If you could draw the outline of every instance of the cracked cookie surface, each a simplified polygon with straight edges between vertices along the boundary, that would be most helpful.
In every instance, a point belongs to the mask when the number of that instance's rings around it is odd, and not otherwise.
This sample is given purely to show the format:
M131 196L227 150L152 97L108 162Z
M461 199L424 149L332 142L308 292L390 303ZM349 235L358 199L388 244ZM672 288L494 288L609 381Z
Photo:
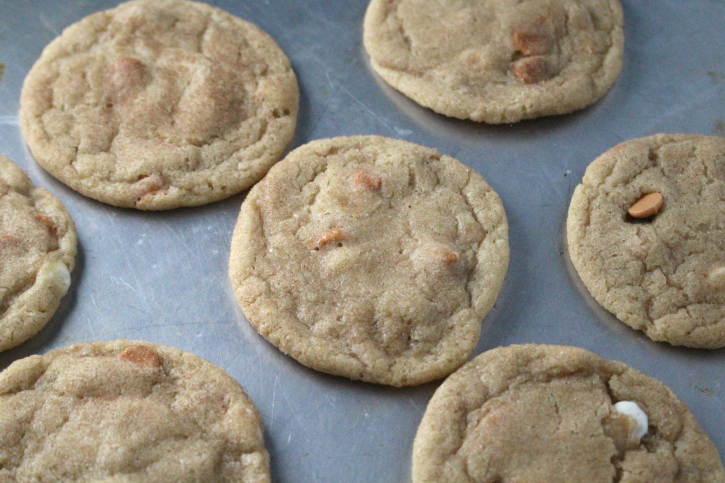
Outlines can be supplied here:
M418 384L445 376L465 362L479 339L482 320L492 306L503 282L509 258L507 219L500 199L482 177L458 161L427 147L375 135L315 141L295 150L273 168L264 180L252 189L243 204L233 236L229 272L236 297L247 319L266 339L303 364L317 370L356 379L397 386Z
M111 205L151 210L200 205L231 196L253 185L280 157L294 133L298 107L299 90L289 60L272 38L253 24L207 4L177 0L137 0L89 16L64 30L63 34L48 45L27 76L22 89L20 118L23 134L35 158L50 173L78 192Z
M724 483L725 473L716 449L685 404L660 382L622 363L607 360L585 350L567 346L522 345L494 349L475 358L449 377L435 393L427 408L415 439L413 451L413 483L451 482L506 483L512 482L616 483ZM648 432L640 438L635 433L636 421L615 409L614 404L621 401L633 402L645 412L649 420Z
M603 154L588 167L582 181L573 194L567 221L567 236L570 257L585 286L596 300L625 324L642 331L654 340L698 348L716 348L725 346L725 245L721 242L725 237L725 138L684 134L654 136L626 141ZM634 203L650 193L660 193L663 199L662 206L656 214L639 221L626 213Z
M47 190L35 187L23 171L7 158L0 156L0 351L16 346L39 332L51 318L70 285L70 273L73 269L77 247L77 236L73 222L63 204Z
M364 43L374 69L387 83L421 105L448 116L496 124L571 112L588 106L604 95L619 75L623 60L623 15L620 0L537 0L522 2L510 0L371 0L364 22Z
M220 368L194 355L172 348L143 342L119 341L79 344L17 361L0 374L0 480L10 482L100 481L193 482L228 482L269 483L269 458L264 446L260 414L240 386Z

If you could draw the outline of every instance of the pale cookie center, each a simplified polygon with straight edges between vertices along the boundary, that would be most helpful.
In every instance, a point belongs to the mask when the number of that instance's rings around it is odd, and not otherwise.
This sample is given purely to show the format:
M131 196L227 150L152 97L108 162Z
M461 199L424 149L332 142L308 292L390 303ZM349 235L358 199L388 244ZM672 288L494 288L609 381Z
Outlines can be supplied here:
M639 440L648 432L648 418L646 414L635 402L627 401L621 401L614 404L614 409L618 412L631 418L636 422L636 426L632 434Z

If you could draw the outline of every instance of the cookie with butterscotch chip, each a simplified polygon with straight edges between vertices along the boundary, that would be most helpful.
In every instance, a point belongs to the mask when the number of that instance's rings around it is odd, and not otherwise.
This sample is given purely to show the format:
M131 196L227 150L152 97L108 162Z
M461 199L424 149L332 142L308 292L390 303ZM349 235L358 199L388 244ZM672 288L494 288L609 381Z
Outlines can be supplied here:
M16 361L0 374L0 480L11 482L40 481L108 481L269 483L270 479L269 457L264 445L260 414L240 386L222 369L192 354L176 349L141 341L117 341L78 344Z
M425 412L414 441L412 483L484 482L489 483L550 482L565 483L725 483L725 472L716 448L686 405L662 383L620 362L610 361L580 348L550 345L518 345L491 350L478 356L449 377L436 391Z
M39 332L50 320L70 286L70 274L74 266L77 247L77 236L72 219L60 201L47 190L35 187L25 173L9 159L0 155L0 351L16 346Z
M603 96L619 76L623 61L623 11L619 0L536 0L523 2L511 0L371 0L364 22L364 43L374 70L390 85L419 104L448 116L495 124L510 123L543 116L568 113L588 106Z
M589 164L581 184L574 191L568 213L567 234L570 258L583 283L597 302L627 325L641 331L654 340L692 347L713 349L725 346L725 179L725 138L685 134L660 134L627 141L607 151Z
M199 205L223 199L250 187L281 157L295 130L299 93L295 75L285 54L271 37L254 25L217 8L205 4L183 0L136 0L89 16L65 29L62 35L48 45L25 79L21 96L20 120L23 134L33 155L46 170L75 190L94 199L117 206L154 210Z
M419 384L445 376L465 362L478 342L483 318L492 307L503 282L509 256L507 219L500 198L480 175L458 161L427 147L379 136L357 136L314 141L293 151L251 190L243 204L233 236L229 272L236 297L247 319L267 340L303 364L320 371L366 381L397 386Z

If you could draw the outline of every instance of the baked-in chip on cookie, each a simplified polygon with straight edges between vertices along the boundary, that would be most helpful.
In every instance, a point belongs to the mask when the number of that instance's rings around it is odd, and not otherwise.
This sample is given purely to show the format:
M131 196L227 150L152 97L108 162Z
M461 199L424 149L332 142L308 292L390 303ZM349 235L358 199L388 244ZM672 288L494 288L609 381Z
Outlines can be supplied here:
M320 371L366 381L397 386L420 384L445 376L465 362L478 342L483 318L492 307L503 282L509 256L507 219L500 198L480 175L458 161L429 148L407 142L376 136L357 136L314 141L293 151L251 190L243 204L233 236L229 272L234 291L246 318L267 340L303 364Z
M47 190L35 187L25 173L7 158L0 156L0 351L19 345L40 331L50 320L70 286L70 273L73 269L77 247L77 236L74 224L67 211L60 201Z
M413 483L485 482L490 483L546 482L569 483L725 483L725 472L715 447L686 405L660 382L622 363L604 359L586 350L566 346L520 345L494 349L479 355L448 378L438 389L429 403L418 430L413 447Z
M371 0L364 22L364 43L374 69L387 83L421 105L448 116L496 124L571 112L586 107L602 97L618 77L623 64L623 11L619 0L421 0Z
M246 189L259 180L280 157L294 133L300 93L288 58L271 37L254 25L217 8L201 3L178 0L136 0L89 16L65 29L62 35L49 44L27 76L22 89L20 118L23 134L33 155L46 170L75 190L94 199L117 206L151 210L200 205L225 198Z
M652 339L690 347L714 349L725 346L725 202L725 138L685 134L661 134L624 142L602 154L589 165L582 181L573 193L567 220L567 237L570 258L586 288L601 305L630 327L642 331Z
M0 480L9 482L104 481L270 483L269 457L264 445L260 414L240 386L222 369L192 354L176 349L141 341L118 340L110 342L83 343L16 361L0 374Z

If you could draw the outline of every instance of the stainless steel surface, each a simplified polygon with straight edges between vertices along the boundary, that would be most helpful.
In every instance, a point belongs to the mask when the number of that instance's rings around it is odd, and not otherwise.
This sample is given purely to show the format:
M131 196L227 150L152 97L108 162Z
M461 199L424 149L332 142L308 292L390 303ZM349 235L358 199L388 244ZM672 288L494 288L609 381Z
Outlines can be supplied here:
M623 140L660 132L688 132L725 135L725 3L721 0L623 1L626 20L626 54L623 72L611 91L594 106L576 114L495 127L447 119L419 107L383 84L370 70L362 44L362 20L368 0L269 0L240 2L217 0L209 2L259 25L274 37L291 58L302 92L300 116L292 149L313 139L352 134L381 134L428 145L453 156L480 172L502 197L510 222L511 261L504 287L484 326L477 353L501 345L532 342L576 345L626 363L665 382L690 407L721 453L725 456L725 351L696 351L655 343L613 319L587 296L567 263L563 233L568 202L587 165L599 154ZM49 325L34 339L0 355L0 369L19 358L77 342L124 338L145 339L191 351L223 367L243 386L263 414L274 482L405 482L410 480L410 455L416 428L437 383L406 389L380 387L316 373L287 358L256 334L239 311L226 275L230 240L243 195L204 207L152 213L113 208L82 197L55 180L38 166L23 143L17 117L22 80L45 46L68 25L97 10L112 7L115 1L0 0L0 62L6 66L0 85L0 152L27 170L36 184L52 190L66 205L77 225L80 247L71 290Z

